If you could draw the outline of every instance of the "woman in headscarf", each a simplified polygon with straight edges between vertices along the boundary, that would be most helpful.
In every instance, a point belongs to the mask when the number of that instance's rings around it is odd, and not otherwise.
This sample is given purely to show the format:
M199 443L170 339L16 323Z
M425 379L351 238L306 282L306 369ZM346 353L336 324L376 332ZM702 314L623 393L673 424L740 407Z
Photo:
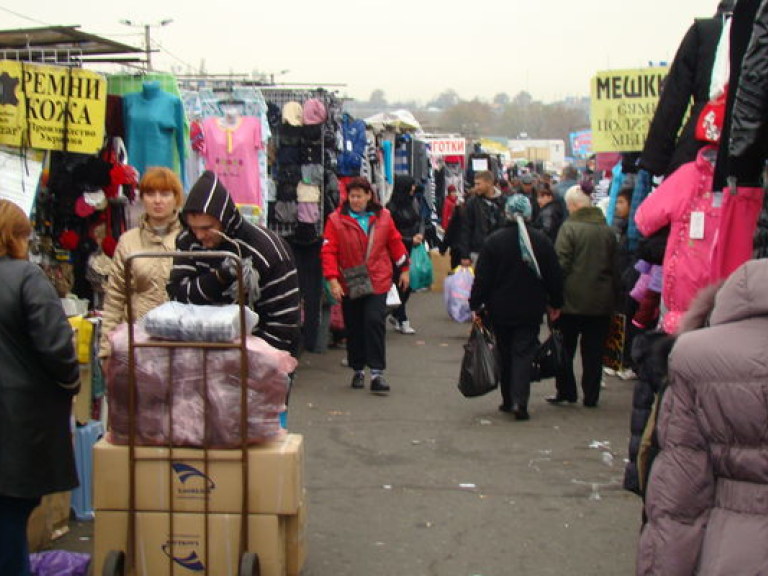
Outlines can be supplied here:
M523 194L515 194L507 198L505 205L506 225L489 236L482 247L478 258L470 301L474 321L482 320L491 326L495 334L501 363L501 383L502 404L498 407L501 412L512 412L517 420L529 420L528 406L532 361L538 346L539 329L544 313L548 312L551 322L556 320L563 302L561 271L553 245L543 232L533 229L529 223L532 211L530 201Z
M415 181L412 177L404 175L396 175L395 177L392 196L386 207L390 212L395 225L400 234L407 253L410 254L413 247L422 243L424 239L425 224L420 214L419 205L415 195L417 187ZM398 332L405 334L415 334L415 330L410 324L407 313L406 308L411 292L410 287L403 289L398 288L401 303L399 307L395 309L390 317L390 321ZM393 271L393 279L399 278L400 271L395 264Z

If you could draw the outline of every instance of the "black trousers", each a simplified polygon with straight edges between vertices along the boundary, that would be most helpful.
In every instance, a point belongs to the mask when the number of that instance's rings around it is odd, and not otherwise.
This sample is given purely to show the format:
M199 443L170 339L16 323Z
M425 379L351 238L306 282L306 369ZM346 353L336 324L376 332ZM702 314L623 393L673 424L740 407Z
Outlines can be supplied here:
M27 499L0 496L0 573L4 576L26 576L30 575L27 533L27 522L34 508L38 506L41 498Z
M604 342L609 330L611 316L595 316L563 314L558 321L558 327L562 330L568 361L565 373L556 377L556 386L558 395L570 400L574 400L578 397L573 365L573 359L580 339L582 370L581 386L585 405L597 405L599 398L602 375L602 359Z
M532 361L538 346L539 325L524 325L514 326L494 325L494 331L500 359L500 389L504 406L511 407L516 404L522 407L527 407L530 394L531 371Z
M376 294L352 300L346 297L342 298L342 307L347 336L347 356L349 367L355 370L363 370L366 366L378 370L384 370L386 366L386 353L385 340L386 332L385 321L387 312L386 303L386 294Z

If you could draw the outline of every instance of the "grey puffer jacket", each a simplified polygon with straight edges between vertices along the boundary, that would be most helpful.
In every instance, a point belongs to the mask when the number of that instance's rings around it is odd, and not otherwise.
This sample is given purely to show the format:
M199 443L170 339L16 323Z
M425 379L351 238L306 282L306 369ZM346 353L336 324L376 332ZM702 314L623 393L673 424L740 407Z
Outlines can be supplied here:
M658 434L661 451L654 462L650 477L645 506L648 521L641 534L637 557L637 575L689 575L764 574L768 573L768 453L768 325L768 260L752 260L737 269L718 292L708 327L681 335L672 350L669 367L670 384L661 406L658 423Z

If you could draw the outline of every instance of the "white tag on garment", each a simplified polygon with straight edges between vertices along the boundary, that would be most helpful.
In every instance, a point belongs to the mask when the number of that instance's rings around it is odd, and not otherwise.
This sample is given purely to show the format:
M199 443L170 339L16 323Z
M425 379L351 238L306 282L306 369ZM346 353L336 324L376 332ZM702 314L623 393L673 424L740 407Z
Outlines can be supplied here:
M715 208L721 208L723 203L723 193L722 191L720 192L714 192L713 195L713 201L712 206Z
M351 141L347 140L346 143L346 151L348 152L352 152L353 150L353 145Z
M705 227L705 214L702 212L692 212L691 217L689 237L694 240L700 240L704 239Z

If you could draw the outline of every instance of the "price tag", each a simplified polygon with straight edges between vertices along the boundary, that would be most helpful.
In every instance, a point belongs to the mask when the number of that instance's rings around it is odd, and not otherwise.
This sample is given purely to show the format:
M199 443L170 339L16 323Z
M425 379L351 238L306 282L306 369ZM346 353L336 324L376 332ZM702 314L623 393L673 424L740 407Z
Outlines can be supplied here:
M694 240L700 240L704 239L705 229L705 214L702 212L692 212L691 217L689 237Z

